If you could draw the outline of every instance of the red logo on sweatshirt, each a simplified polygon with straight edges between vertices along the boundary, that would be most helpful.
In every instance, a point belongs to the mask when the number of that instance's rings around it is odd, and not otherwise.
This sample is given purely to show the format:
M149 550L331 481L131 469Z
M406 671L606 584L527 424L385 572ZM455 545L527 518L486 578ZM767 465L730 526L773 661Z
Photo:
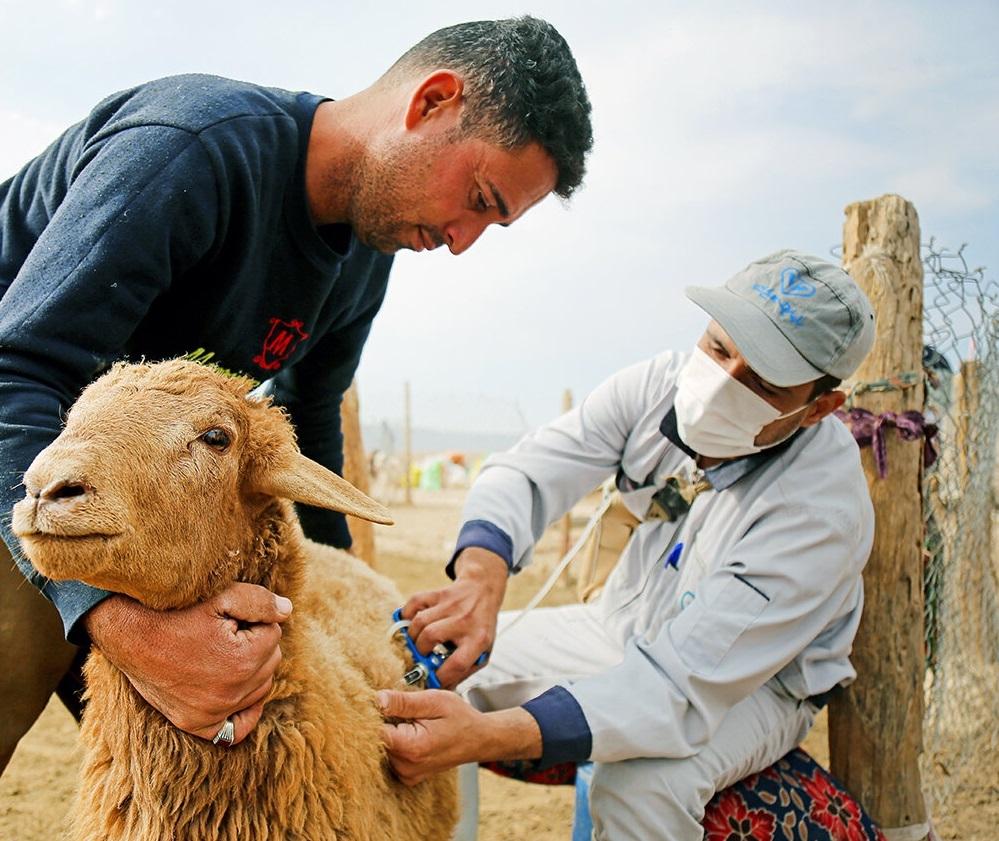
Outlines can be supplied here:
M270 329L264 341L262 351L253 358L253 362L265 370L272 371L279 369L301 342L309 338L309 334L302 331L303 322L298 320L286 321L276 318L270 318Z

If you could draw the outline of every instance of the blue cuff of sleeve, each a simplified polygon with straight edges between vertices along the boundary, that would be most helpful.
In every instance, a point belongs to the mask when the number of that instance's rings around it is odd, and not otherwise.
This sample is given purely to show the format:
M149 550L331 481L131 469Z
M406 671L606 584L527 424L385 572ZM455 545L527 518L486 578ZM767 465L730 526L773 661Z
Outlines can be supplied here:
M592 735L584 714L578 702L568 690L561 686L556 686L522 705L536 720L541 731L543 745L541 758L538 764L539 770L564 762L581 762L588 759L592 750Z
M513 567L513 541L507 533L494 524L484 520L470 520L463 525L460 531L454 552L445 570L448 577L453 580L455 578L454 565L458 556L464 549L472 546L484 548L498 555L504 559L511 572L517 572Z
M53 582L49 580L42 588L43 594L53 602L62 619L67 640L76 645L87 645L90 641L81 619L88 611L113 593L76 581Z

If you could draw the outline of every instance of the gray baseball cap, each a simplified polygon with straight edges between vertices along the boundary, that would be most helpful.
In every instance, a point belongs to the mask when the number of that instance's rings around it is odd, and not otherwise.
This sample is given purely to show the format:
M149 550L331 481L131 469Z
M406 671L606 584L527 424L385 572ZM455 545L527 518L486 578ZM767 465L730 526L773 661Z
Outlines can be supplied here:
M686 296L708 313L729 335L752 369L766 380L778 386L792 386L815 380L826 374L845 380L855 371L872 347L875 336L875 319L869 300L844 270L818 258L788 248L754 262L728 280L723 287L686 287Z

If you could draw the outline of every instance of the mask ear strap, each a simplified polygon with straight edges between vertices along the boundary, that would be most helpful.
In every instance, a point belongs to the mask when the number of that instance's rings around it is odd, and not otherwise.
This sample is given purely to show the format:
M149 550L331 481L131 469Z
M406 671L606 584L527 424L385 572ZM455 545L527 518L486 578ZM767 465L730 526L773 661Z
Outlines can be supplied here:
M813 405L822 395L820 394L810 400L797 409L785 414L780 415L773 420L781 420L789 418Z

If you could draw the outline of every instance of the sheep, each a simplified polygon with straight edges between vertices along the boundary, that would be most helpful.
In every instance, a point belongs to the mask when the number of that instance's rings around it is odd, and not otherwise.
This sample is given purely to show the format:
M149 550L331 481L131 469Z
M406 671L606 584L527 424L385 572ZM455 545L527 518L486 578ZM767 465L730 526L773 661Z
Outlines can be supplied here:
M84 755L80 787L72 813L71 837L77 841L200 841L303 841L449 838L457 813L455 774L447 772L411 789L392 777L381 740L382 719L375 702L376 689L397 686L408 664L403 644L386 636L392 610L403 602L393 584L347 553L306 540L295 515L291 500L390 523L385 509L298 451L291 425L281 409L249 395L253 382L194 362L175 360L153 364L118 364L82 392L57 439L37 457L25 475L26 498L15 505L13 527L34 567L54 580L76 579L130 596L155 609L181 608L209 598L237 580L259 584L293 599L295 612L283 625L282 658L260 722L247 739L232 747L217 746L176 729L135 691L125 676L95 648L86 664L87 704L81 730Z

